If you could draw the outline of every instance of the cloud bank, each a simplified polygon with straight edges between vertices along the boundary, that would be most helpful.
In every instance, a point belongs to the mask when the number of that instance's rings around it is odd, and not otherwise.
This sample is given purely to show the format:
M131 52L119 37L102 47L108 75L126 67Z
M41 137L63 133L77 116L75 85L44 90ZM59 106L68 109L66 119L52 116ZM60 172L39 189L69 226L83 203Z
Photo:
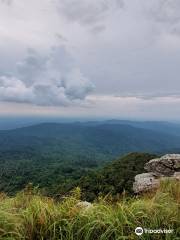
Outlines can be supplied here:
M84 76L80 70L76 65L71 55L67 52L66 48L61 46L62 47L55 47L51 48L49 54L44 56L40 55L33 49L29 49L27 57L22 61L17 63L17 68L16 74L12 75L6 75L0 76L0 100L3 101L15 102L30 103L37 105L52 106L67 106L84 100L89 93L93 90L93 84Z
M117 114L124 116L145 117L165 117L169 114L180 119L179 105L180 87L180 70L179 66L180 58L180 0L174 0L51 0L13 0L0 0L0 27L0 113L13 110L21 112L28 111L40 113L53 111L58 114L75 114L80 116L109 114L110 117ZM87 108L86 101L93 101ZM58 106L69 106L64 109ZM61 45L65 47L52 47ZM96 86L92 94L93 86Z

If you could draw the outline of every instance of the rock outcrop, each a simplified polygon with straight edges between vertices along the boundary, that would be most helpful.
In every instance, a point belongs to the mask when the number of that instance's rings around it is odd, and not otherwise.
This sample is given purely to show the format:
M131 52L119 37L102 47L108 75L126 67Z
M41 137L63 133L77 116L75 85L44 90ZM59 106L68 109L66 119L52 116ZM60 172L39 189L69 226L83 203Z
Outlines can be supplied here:
M154 172L152 173L156 176L171 176L176 172L180 171L180 154L167 154L167 155L160 157L162 158L154 159L148 162L145 166L145 170L146 170L149 172Z
M140 174L136 175L134 184L133 185L133 189L135 193L138 193L148 191L154 189L156 189L159 185L160 184L159 180L154 177L153 174L154 173L142 173L144 174Z
M135 181L133 185L133 191L136 193L141 193L153 190L157 188L159 188L158 187L160 183L160 179L165 178L173 178L177 180L180 180L180 154L168 154L166 155L165 155L160 158L150 160L144 167L145 169L148 173L143 173L135 176Z

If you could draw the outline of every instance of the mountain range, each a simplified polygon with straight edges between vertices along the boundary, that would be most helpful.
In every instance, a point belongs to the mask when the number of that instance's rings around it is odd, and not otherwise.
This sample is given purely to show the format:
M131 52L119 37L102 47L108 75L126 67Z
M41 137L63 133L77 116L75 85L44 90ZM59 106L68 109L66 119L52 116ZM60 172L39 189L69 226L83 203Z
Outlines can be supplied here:
M10 194L20 190L29 182L39 186L49 193L55 192L59 184L63 188L70 187L73 181L79 179L85 175L91 170L101 168L109 162L131 152L146 152L159 155L167 153L175 153L180 151L180 125L171 123L161 122L138 122L115 120L107 121L94 121L84 122L62 123L42 123L30 126L18 128L11 130L0 130L0 191L4 191Z

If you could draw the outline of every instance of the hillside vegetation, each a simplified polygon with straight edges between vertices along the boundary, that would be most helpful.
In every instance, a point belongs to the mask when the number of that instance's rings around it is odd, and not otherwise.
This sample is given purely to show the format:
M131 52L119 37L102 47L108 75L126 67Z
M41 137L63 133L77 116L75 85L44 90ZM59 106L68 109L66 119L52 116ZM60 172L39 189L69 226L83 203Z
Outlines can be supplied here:
M81 177L86 176L91 170L96 170L116 158L130 152L147 152L161 154L168 152L177 152L179 148L180 137L152 130L140 128L126 124L120 124L111 121L110 123L105 122L69 123L65 124L47 123L6 131L0 131L0 190L12 195L21 190L30 182L44 190L47 194L51 195L58 191L63 192L70 189L74 186L74 182L78 181ZM123 182L118 190L124 186ZM106 193L108 191L102 190ZM119 170L118 174L121 175Z
M23 240L61 240L111 240L126 239L130 240L139 239L149 240L151 239L158 240L162 239L175 240L180 238L180 211L179 207L180 201L180 182L176 181L162 181L160 188L156 192L136 198L128 198L124 195L120 196L119 200L113 201L110 197L106 199L99 198L88 208L80 208L77 204L80 198L80 189L78 188L73 191L70 196L58 202L50 198L44 197L36 192L36 189L27 188L23 191L19 193L14 197L10 198L1 193L0 199L0 239ZM134 231L137 226L150 229L173 229L173 233L169 234L143 234L140 238L135 235Z
M157 155L150 154L146 153L130 153L111 162L107 164L101 169L92 171L81 178L77 181L76 185L81 187L82 191L82 195L84 199L90 201L94 200L98 196L105 196L108 194L113 195L111 196L116 197L124 191L128 194L132 194L132 186L134 181L134 177L138 174L142 173L144 170L144 165L150 160L157 157Z
M75 124L44 124L7 131L0 131L0 240L101 240L138 239L134 232L136 227L140 226L151 229L174 229L173 233L168 235L143 234L139 239L162 239L171 240L178 239L180 216L179 208L180 202L180 183L176 181L163 181L158 191L139 197L132 194L132 185L135 175L144 172L144 164L158 155L165 152L175 152L174 149L178 150L180 137L127 125L116 124L73 123ZM78 203L84 200L90 201L88 208L80 207ZM139 152L136 151L147 151L151 154ZM128 152L134 152L127 155Z
M0 166L5 166L0 169L1 174L0 179L0 190L11 195L16 191L21 190L30 182L35 186L38 186L45 195L52 196L57 196L61 194L65 194L79 185L82 190L83 199L90 201L94 200L98 195L104 196L108 194L115 196L124 191L131 194L132 192L132 185L135 175L143 172L144 164L157 155L145 153L130 153L113 161L98 168L93 166L93 162L86 163L80 162L75 165L63 161L62 163L54 160L47 160L40 155L39 158L33 165L30 164L31 160L26 160L27 155L16 161L3 161ZM28 156L34 160L33 155ZM6 155L2 155L2 157Z

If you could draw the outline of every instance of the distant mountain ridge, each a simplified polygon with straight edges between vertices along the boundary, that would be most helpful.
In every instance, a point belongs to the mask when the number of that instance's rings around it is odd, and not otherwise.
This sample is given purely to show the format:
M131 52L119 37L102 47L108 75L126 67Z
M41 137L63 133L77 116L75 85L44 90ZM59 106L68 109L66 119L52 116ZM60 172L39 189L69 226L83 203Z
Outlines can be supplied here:
M0 131L0 150L7 150L25 147L40 147L40 145L52 147L56 145L62 146L66 145L87 148L92 148L107 152L114 155L119 155L131 152L137 151L161 152L174 150L180 148L180 137L172 134L163 132L159 127L158 130L150 129L150 126L147 130L142 124L140 128L137 122L138 127L116 121L105 122L69 123L43 123L26 127L14 129L15 130L6 130Z
M178 136L180 136L180 124L176 123L173 123L165 121L138 121L126 120L122 120L110 119L112 120L98 121L90 121L83 123L86 125L93 125L91 126L106 124L112 124L129 125L135 127L146 129L153 130L160 132L162 132L172 134Z
M69 124L73 124L89 126L96 126L104 124L114 124L129 125L135 127L146 129L153 130L170 134L177 135L175 136L180 136L180 123L171 122L165 121L150 121L130 120L121 120L117 119L103 120L90 120L92 121L86 120L81 119L83 120L76 121L76 120L52 118L44 117L45 118L40 117L32 118L31 117L27 118L28 117L24 118L16 117L18 118L12 117L14 118L1 118L0 121L0 130L12 130L17 128L28 127L33 125L37 125L45 123Z
M135 127L127 124L121 124L109 122L93 123L77 123L46 123L10 130L6 130L0 131L0 190L12 194L24 188L27 183L32 182L44 189L49 193L55 193L59 186L61 191L70 187L74 181L80 178L92 169L97 169L103 166L108 162L118 157L131 152L147 152L151 154L178 153L180 150L180 137L170 134L153 130Z

